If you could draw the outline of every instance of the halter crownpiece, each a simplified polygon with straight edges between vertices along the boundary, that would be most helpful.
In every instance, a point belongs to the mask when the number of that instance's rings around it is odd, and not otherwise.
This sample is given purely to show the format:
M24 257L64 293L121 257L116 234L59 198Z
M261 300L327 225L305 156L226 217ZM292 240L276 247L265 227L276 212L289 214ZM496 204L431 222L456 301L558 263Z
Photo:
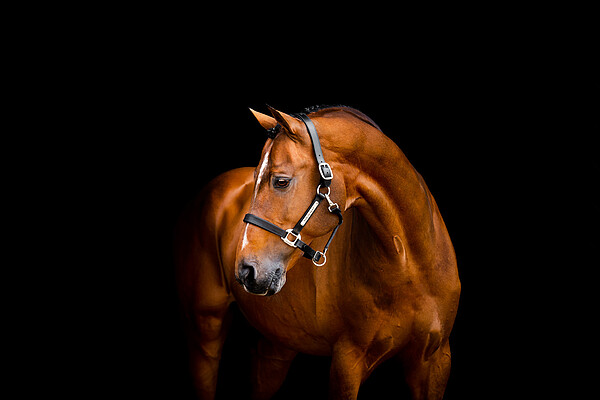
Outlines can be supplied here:
M253 214L246 214L243 221L252 224L278 236L288 245L292 247L297 248L304 252L304 257L311 259L316 266L323 266L326 262L326 253L336 233L343 222L342 214L338 204L333 202L330 197L330 187L333 177L333 172L329 164L325 161L317 132L313 122L304 114L292 114L303 121L306 126L310 136L320 176L320 182L316 189L316 195L309 206L293 228L285 230ZM322 252L317 251L301 240L301 231L310 219L323 200L327 200L328 204L328 211L337 215L339 219L338 225L334 229ZM323 187L327 190L324 192L320 191ZM322 257L323 261L319 263Z

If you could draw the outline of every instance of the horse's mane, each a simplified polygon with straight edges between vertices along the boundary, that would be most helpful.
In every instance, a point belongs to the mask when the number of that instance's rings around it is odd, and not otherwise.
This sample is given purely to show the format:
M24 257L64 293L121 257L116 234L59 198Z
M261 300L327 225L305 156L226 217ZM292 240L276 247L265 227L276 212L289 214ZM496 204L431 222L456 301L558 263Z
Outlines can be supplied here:
M304 108L302 113L309 114L320 112L326 113L330 112L339 111L345 112L350 114L381 131L381 128L369 117L367 115L356 109L351 107L339 104L333 105L316 105ZM276 137L282 127L278 124L276 126L267 130L267 136L272 139Z
M351 114L372 126L381 131L381 128L369 117L360 111L354 108L347 106L339 104L332 105L318 105L307 107L302 111L307 114L323 111L325 113L329 111L335 111L340 110Z

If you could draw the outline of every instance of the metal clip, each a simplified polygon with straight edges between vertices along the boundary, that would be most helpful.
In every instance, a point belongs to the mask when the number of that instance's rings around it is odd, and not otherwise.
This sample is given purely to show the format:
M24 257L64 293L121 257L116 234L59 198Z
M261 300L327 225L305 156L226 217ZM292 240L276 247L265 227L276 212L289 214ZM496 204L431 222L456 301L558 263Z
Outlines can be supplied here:
M328 202L329 206L328 207L329 212L333 212L335 209L339 209L339 208L338 204L333 202L327 194L325 197Z
M330 198L331 189L330 187L326 187L327 191L327 193L321 193L320 191L321 187L320 183L317 187L317 194L323 197L327 200L329 206L328 207L329 212L333 212L336 208L339 209L339 205L338 204L333 202Z

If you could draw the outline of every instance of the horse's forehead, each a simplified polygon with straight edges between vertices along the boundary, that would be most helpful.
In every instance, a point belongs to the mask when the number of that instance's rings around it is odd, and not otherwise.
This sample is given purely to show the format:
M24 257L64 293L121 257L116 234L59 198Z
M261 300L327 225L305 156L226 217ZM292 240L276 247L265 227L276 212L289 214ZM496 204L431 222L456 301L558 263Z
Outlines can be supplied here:
M276 145L275 141L273 140L265 146L259 165L257 174L256 179L256 187L259 188L261 183L274 165L281 164L283 159L288 161L289 157L282 157L282 151Z
M304 158L304 147L294 142L284 135L280 135L274 140L268 156L270 165L274 167L286 165L301 165Z

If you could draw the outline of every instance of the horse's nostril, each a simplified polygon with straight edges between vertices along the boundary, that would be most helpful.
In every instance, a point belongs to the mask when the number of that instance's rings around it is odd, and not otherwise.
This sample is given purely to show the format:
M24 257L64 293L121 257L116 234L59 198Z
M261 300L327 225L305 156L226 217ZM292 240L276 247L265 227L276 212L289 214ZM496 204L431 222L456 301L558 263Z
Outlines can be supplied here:
M256 270L254 266L249 264L242 264L239 271L239 277L242 282L254 282L256 277Z

